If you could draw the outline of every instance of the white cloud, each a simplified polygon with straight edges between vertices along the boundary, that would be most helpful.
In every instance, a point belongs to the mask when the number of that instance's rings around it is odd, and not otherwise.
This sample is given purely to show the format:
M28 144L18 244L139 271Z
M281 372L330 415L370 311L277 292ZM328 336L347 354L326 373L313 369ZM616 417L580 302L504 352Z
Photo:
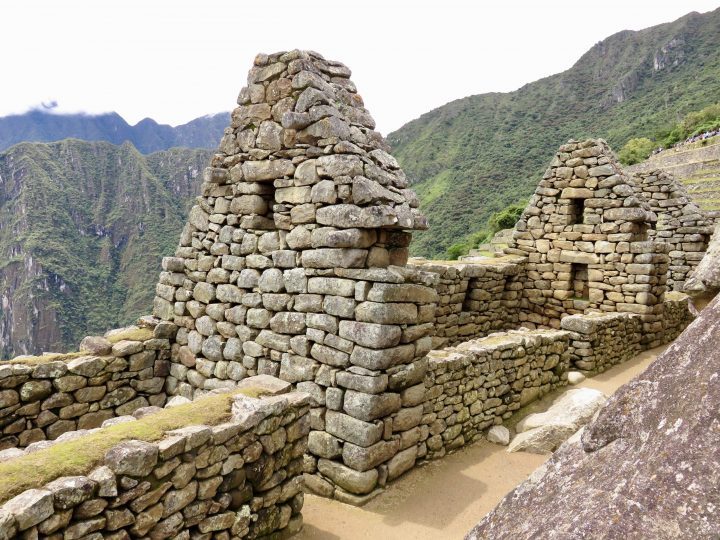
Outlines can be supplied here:
M512 90L530 81L567 69L593 44L620 30L642 28L675 19L692 10L705 12L718 7L718 0L633 2L614 0L581 3L576 0L481 2L446 0L441 2L374 0L360 2L276 0L269 2L238 0L102 0L18 0L3 2L0 18L0 48L3 52L3 87L0 96L0 115L23 111L34 105L51 100L60 102L56 111L116 111L132 123L149 116L162 123L179 124L205 114L232 109L255 53L308 47L347 64L354 72L353 78L383 133L387 133L421 114L454 99L483 92Z

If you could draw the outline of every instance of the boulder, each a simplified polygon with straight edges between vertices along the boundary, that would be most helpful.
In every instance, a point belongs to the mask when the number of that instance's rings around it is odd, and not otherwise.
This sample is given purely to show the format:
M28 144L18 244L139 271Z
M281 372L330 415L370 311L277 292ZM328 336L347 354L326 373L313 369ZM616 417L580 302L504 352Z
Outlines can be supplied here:
M720 224L718 224L710 240L706 253L694 271L687 280L684 288L686 292L697 293L707 290L716 290L720 289Z
M490 442L495 443L506 446L510 443L510 432L506 427L499 425L490 428L487 434L487 440Z

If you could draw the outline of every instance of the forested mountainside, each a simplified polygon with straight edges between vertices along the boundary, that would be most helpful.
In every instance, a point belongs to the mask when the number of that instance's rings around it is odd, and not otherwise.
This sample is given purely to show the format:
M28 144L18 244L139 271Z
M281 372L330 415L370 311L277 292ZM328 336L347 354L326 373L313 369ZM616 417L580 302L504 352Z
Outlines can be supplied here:
M558 145L570 138L603 137L617 150L630 138L671 126L689 112L717 102L720 91L720 9L706 14L691 13L673 22L638 31L623 31L604 40L585 53L571 69L526 85L514 92L475 95L454 101L425 114L388 136L393 150L421 198L423 209L430 221L430 230L415 236L412 249L416 255L441 256L449 246L484 226L491 214L511 204L528 199Z
M118 146L107 143L66 140L58 143L22 143L0 154L0 341L0 358L49 350L63 351L75 347L87 332L98 332L127 323L150 309L162 256L173 252L190 204L212 151L195 149L173 149L144 156L128 142Z
M4 150L20 142L47 142L73 138L91 141L107 141L118 145L129 140L141 153L149 153L176 147L203 148L213 149L217 147L224 129L229 124L229 113L219 113L198 118L177 127L160 124L148 117L131 127L117 112L97 115L81 114L57 114L39 110L34 110L23 114L0 117L0 150Z

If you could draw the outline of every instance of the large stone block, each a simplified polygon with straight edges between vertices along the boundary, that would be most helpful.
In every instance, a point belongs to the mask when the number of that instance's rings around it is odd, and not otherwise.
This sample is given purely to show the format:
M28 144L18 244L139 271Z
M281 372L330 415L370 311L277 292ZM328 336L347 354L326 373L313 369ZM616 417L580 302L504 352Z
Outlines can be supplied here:
M303 266L307 268L362 268L365 264L367 257L367 251L362 249L340 248L320 248L316 249L302 251L301 261Z
M247 161L242 164L242 169L245 180L252 182L261 181L270 181L287 176L292 176L295 170L295 166L293 165L292 161L284 159L276 159L278 160Z
M362 472L355 470L340 463L321 458L318 462L318 471L331 480L337 485L350 492L360 495L371 492L377 484L378 480L378 473L376 469L372 469Z
M401 405L401 399L399 394L392 393L374 394L367 394L351 390L347 390L344 397L343 408L345 412L358 419L368 422L377 419L385 417L400 409Z
M339 325L339 333L341 337L348 339L364 347L378 349L383 349L393 347L399 343L402 333L400 327L397 326L355 321L341 321Z
M383 424L380 422L367 422L337 411L327 410L325 418L325 428L327 432L341 439L363 447L371 446L377 442L382 438L383 430Z
M363 302L356 307L356 317L358 321L379 323L384 324L407 324L417 322L418 310L416 305L411 303L391 303Z
M343 445L343 462L354 469L360 471L366 471L375 467L389 460L400 450L400 439L396 439L388 441L381 441L367 448L358 446L348 442Z

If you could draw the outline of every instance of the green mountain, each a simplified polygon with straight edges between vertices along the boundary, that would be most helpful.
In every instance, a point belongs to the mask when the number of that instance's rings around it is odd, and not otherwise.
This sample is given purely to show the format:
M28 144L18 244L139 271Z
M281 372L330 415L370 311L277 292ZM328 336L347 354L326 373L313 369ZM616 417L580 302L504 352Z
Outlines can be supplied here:
M75 346L84 335L125 324L148 311L151 305L161 257L173 251L190 203L200 182L201 174L211 155L209 150L173 149L144 156L128 142L118 147L109 143L67 140L56 143L22 143L0 154L0 346L0 358L46 350L62 351Z
M720 13L719 9L705 14L691 13L673 22L638 31L623 31L601 41L581 57L570 70L526 85L514 92L481 94L454 101L436 109L407 124L388 137L397 157L421 198L423 208L430 221L430 230L414 236L413 247L415 255L436 256L444 254L448 247L483 227L492 214L516 202L523 202L528 198L557 147L570 138L603 137L618 151L629 138L669 129L687 113L717 102L720 91Z
M145 154L175 147L204 148L216 148L229 121L229 113L220 113L197 118L185 124L174 127L159 123L147 117L134 125L129 125L117 112L94 115L88 114L61 114L40 110L32 110L25 113L0 117L0 150L4 150L20 142L48 142L74 138L91 141L105 141L118 144L128 141Z

